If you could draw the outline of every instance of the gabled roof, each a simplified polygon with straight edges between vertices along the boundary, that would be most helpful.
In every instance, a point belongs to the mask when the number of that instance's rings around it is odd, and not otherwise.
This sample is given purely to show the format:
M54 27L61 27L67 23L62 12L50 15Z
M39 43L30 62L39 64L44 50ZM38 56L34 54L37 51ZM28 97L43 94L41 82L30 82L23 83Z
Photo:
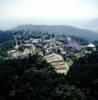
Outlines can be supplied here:
M69 69L68 64L63 60L62 56L61 56L57 54L53 53L53 54L48 55L44 57L47 61L48 63L52 64L54 68L55 68L58 73L62 73L61 72L65 74L66 74ZM60 71L63 70L65 71Z
M86 46L89 47L95 48L95 45L92 43L91 43Z

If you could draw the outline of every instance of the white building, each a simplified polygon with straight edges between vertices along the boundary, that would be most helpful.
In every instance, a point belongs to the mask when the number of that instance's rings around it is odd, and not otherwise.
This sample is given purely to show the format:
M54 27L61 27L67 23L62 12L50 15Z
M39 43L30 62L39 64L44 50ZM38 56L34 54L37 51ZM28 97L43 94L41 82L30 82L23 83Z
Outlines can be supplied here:
M87 49L90 50L96 51L96 46L92 43L91 43L87 45Z

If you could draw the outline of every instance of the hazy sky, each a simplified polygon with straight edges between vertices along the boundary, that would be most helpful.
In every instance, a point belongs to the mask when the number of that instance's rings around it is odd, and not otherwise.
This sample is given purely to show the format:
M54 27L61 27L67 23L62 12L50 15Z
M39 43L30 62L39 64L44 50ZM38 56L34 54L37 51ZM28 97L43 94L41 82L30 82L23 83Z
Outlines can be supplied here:
M16 26L14 25L25 24L69 24L73 22L76 22L98 18L98 0L0 0L0 28L10 28Z

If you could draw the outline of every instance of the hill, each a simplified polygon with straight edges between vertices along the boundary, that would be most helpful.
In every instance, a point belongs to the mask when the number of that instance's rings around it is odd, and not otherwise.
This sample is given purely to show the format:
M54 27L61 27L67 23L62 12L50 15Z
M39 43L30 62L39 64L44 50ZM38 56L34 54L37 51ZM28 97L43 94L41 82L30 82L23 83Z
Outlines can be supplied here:
M13 31L29 31L42 32L46 32L54 34L65 34L70 36L74 36L80 38L81 38L92 41L97 40L98 40L98 34L95 32L90 31L78 28L72 27L73 26L61 25L22 25L20 26L19 26L13 29Z
M91 30L97 32L98 32L98 19L94 19L92 20L91 20L83 24L82 27L85 29Z

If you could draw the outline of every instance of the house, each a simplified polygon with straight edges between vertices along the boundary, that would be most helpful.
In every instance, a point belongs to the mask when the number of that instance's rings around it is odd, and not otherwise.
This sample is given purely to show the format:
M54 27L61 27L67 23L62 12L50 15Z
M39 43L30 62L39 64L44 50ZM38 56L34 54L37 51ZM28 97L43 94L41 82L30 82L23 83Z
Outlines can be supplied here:
M44 57L47 61L49 63L52 65L57 73L65 74L66 75L69 69L69 67L67 63L63 60L62 56L61 56L57 54L53 53Z
M30 43L30 40L25 40L24 43L26 44Z
M96 46L92 43L91 43L87 45L87 50L92 51L96 51Z
M81 46L75 41L74 40L70 40L69 42L64 45L64 50L67 52L77 52L81 50Z
M32 39L32 41L30 41L34 44L38 44L37 43L41 42L41 39Z
M51 48L47 48L46 50L45 48L45 55L48 55L52 53L52 52Z
M34 45L29 43L25 44L22 44L21 47L26 48L34 48Z

